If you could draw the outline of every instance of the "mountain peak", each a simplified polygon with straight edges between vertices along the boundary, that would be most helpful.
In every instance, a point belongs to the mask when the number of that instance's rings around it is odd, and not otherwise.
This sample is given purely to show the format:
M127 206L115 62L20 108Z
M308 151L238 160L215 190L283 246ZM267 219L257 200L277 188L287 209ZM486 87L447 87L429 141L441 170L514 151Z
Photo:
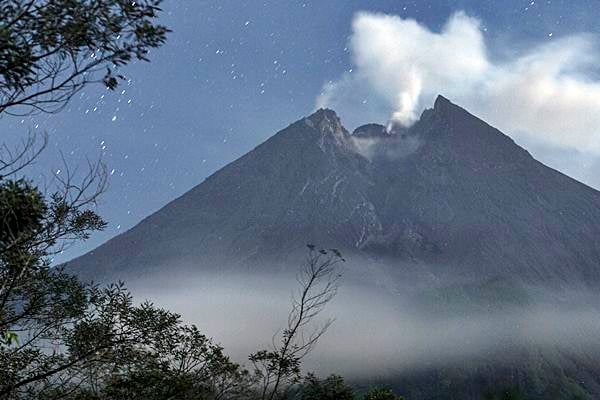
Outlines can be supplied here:
M454 105L450 100L443 96L442 95L438 95L434 103L434 110L442 110L449 107Z
M433 109L431 109L431 114L436 115L446 116L454 114L462 114L469 115L473 117L473 115L463 108L457 105L452 102L447 98L441 95L438 95L434 103Z
M315 125L319 125L323 123L323 122L328 123L341 124L340 119L334 110L327 108L320 108L309 116L305 118L310 121Z
M438 95L435 100L432 108L426 108L422 113L418 121L425 121L430 119L435 115L441 116L442 115L446 115L452 113L452 111L456 111L460 110L469 113L460 107L451 102L449 99L441 95Z
M326 136L331 135L336 138L336 141L341 141L349 134L343 126L340 119L334 110L326 108L321 108L303 120L310 127L318 131L321 135Z
M452 116L455 118L464 118L478 121L488 127L490 126L478 117L470 112L466 109L454 103L447 98L441 95L438 95L434 103L433 109L425 110L425 112L430 111L431 114L445 116ZM473 129L477 131L480 129Z

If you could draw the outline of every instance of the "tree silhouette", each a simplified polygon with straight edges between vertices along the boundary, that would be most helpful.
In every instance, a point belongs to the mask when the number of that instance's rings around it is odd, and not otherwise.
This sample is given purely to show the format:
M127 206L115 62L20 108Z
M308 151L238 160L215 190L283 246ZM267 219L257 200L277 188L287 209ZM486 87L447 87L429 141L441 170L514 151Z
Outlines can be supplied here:
M334 321L330 318L320 325L313 326L311 330L310 325L337 293L340 276L337 266L343 259L338 251L317 250L314 245L308 245L309 252L304 265L298 275L297 280L300 285L299 292L292 298L292 305L288 318L287 325L278 341L274 338L272 348L268 350L261 350L251 355L250 359L255 367L256 372L262 383L261 400L272 400L281 396L291 384L299 383L301 373L301 363L305 356L314 348L318 341Z
M110 89L114 89L124 77L117 70L135 60L147 61L150 49L159 47L165 42L168 28L156 22L162 0L5 0L0 3L0 114L25 115L38 112L56 112L62 109L73 95L90 83L100 82Z

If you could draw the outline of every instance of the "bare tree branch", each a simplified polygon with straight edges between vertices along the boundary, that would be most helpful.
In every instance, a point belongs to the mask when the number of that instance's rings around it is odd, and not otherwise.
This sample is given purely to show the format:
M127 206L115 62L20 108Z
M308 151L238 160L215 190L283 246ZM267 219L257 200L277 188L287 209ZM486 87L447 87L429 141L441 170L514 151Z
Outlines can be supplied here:
M278 343L274 338L272 350L263 350L251 355L250 359L262 381L261 400L274 400L293 383L299 379L301 362L314 348L319 340L335 320L329 318L323 323L315 325L310 331L308 327L334 297L337 292L341 275L338 270L338 263L345 261L337 249L323 250L316 250L313 245L308 245L309 250L306 261L296 279L300 286L299 291L292 296L292 304L287 320L287 326L283 331Z

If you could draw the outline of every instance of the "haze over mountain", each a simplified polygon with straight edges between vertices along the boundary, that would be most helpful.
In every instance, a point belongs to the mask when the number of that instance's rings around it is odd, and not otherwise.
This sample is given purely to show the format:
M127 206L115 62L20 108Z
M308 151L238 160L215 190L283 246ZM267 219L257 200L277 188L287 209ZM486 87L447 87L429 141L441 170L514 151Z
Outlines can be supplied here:
M488 386L524 384L536 395L568 399L574 394L589 396L600 394L600 371L594 357L600 353L593 338L600 334L600 322L593 293L600 285L600 193L538 162L510 138L440 95L413 126L366 124L349 133L333 110L323 109L286 127L250 152L225 167L130 230L67 265L85 278L103 281L126 280L130 285L198 322L241 356L247 355L257 321L271 332L281 310L273 304L287 304L288 287L282 282L297 270L307 243L340 249L347 259L343 292L333 311L338 318L321 358L313 364L327 371L338 370L351 377L393 385L414 400L459 393L462 399L475 399Z

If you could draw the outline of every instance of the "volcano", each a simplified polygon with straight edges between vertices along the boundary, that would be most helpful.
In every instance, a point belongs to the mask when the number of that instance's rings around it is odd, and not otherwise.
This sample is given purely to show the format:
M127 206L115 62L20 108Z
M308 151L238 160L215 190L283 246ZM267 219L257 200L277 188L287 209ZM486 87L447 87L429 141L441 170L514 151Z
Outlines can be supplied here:
M432 109L427 109L412 127L387 129L381 125L369 124L348 133L333 110L323 109L288 126L248 153L210 176L206 180L126 232L70 263L81 275L95 278L128 279L165 269L210 270L240 265L255 269L270 268L273 263L283 264L297 250L312 242L338 248L348 257L393 266L409 280L448 278L458 281L479 279L506 278L528 284L597 286L600 279L600 192L542 164L507 136L440 95ZM419 276L410 276L416 268Z

